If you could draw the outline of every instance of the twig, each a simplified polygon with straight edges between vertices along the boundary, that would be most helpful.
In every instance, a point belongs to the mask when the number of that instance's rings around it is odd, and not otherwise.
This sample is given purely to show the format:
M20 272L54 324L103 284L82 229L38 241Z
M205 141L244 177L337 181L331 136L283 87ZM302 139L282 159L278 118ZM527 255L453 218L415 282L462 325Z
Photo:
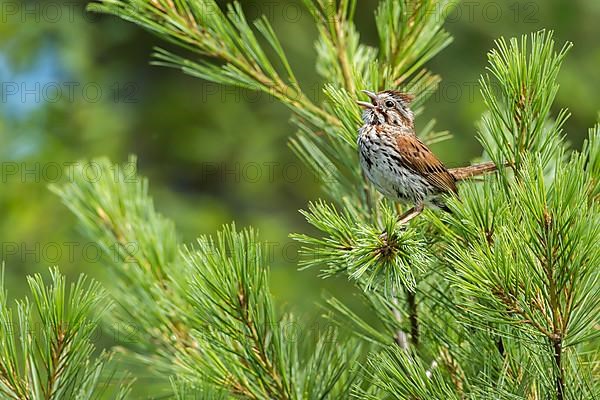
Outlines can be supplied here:
M338 14L334 19L334 24L337 37L331 39L335 39L337 49L337 53L345 83L345 85L349 93L355 93L356 90L353 79L353 75L351 71L351 67L347 56L346 47L346 34L343 28L342 23L342 17Z
M408 336L407 333L400 329L398 329L394 338L395 342L400 348L404 350L408 350L409 348ZM402 316L399 310L399 304L395 290L392 294L392 302L394 306L392 309L395 318L400 324L402 321Z
M564 396L564 369L562 365L562 338L559 336L553 340L554 361L556 366L558 370L556 380L556 390L557 400L563 400Z
M49 372L49 377L44 397L44 399L51 399L54 395L57 388L55 386L64 366L63 363L63 353L65 349L65 334L60 326L58 328L58 332L57 343L53 346L52 350L51 359L51 369Z
M554 265L555 255L557 251L556 247L552 247L548 255L543 256L540 260L543 264L548 281L549 287L550 306L552 314L552 321L553 333L549 337L552 342L554 362L557 369L556 384L556 392L557 400L563 400L564 396L564 371L562 363L563 320L561 317L560 303L559 298L560 294L554 274ZM553 220L552 215L544 208L542 224L544 235L540 238L545 248L550 244L546 237L551 236L553 229ZM565 319L564 324L568 323Z
M411 341L413 346L417 347L419 343L419 329L418 314L416 300L416 293L406 289L407 295L407 299L409 311L409 319L411 327Z
M264 343L260 338L255 322L250 317L248 310L248 306L247 297L244 292L243 288L240 287L238 294L238 303L240 307L242 323L249 329L249 338L254 343L253 349L261 366L271 378L273 382L275 393L270 393L277 398L283 400L289 399L289 395L285 386L278 372L269 357ZM272 385L267 385L266 389L270 391L272 390L268 387Z
M415 293L408 290L406 291L410 326L410 336L404 331L400 329L397 331L394 338L399 347L407 351L410 343L413 347L417 347L419 343L419 329L416 299ZM392 303L394 304L392 311L397 321L401 323L402 321L402 316L399 310L400 305L395 293L393 293Z

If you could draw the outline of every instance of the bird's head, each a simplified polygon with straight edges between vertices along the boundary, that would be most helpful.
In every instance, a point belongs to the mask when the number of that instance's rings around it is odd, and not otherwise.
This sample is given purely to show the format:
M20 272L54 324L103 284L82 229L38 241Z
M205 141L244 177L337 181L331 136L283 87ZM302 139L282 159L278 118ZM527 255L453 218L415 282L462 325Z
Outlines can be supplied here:
M385 123L398 126L403 126L411 128L414 127L414 116L409 106L414 97L412 95L394 90L388 90L377 93L366 90L361 91L368 96L370 101L356 101L364 109L362 117L365 123L373 125Z

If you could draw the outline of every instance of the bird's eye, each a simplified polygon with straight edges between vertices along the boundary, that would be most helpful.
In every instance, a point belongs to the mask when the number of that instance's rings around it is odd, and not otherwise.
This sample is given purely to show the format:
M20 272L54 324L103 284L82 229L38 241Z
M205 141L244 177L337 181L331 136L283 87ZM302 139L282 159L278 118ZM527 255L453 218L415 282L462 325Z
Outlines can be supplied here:
M395 107L394 106L394 102L390 100L389 100L385 102L385 106L389 108Z

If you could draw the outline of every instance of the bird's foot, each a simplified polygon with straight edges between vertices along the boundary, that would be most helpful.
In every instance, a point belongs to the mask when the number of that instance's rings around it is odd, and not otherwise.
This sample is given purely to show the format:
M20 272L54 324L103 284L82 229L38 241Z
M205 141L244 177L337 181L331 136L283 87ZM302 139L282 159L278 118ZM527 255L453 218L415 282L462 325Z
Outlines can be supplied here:
M382 241L386 242L388 238L388 234L386 230L385 230L377 237Z
M422 213L424 209L424 205L423 203L419 203L414 207L410 209L403 214L398 217L398 224L402 225L406 225L407 224L413 219Z

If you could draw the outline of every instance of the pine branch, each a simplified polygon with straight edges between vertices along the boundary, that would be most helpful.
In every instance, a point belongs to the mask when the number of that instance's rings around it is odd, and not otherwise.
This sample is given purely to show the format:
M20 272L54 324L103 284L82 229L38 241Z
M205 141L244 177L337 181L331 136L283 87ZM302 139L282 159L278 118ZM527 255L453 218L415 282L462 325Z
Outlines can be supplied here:
M411 339L412 345L416 348L419 344L419 330L418 315L416 299L416 292L407 291L406 295L407 297L407 301L409 310L409 314L411 330Z
M389 296L406 288L414 290L416 274L423 270L430 260L425 245L425 239L415 230L399 230L395 225L396 217L392 209L384 206L382 210L384 215L383 224L379 226L369 226L358 212L347 209L340 213L335 207L322 202L309 205L309 211L302 211L308 222L325 234L320 238L303 235L290 235L293 239L299 241L304 246L299 250L302 257L300 267L323 266L322 272L325 277L343 273L351 280L360 282L364 290L378 290Z
M510 224L510 220L497 224L502 227L495 230L493 245L486 241L475 242L471 249L459 248L456 244L451 247L451 263L457 270L457 275L449 275L460 291L475 301L468 304L471 310L480 320L471 319L471 323L483 326L482 322L509 324L517 330L512 333L523 340L539 343L535 338L535 333L544 336L550 345L554 363L555 395L558 399L565 394L564 365L561 360L566 343L574 343L592 339L595 335L587 321L598 312L597 307L587 303L588 296L593 293L592 298L599 292L587 284L591 271L588 262L600 256L596 250L592 250L587 243L600 240L598 227L590 228L589 223L599 218L594 206L586 205L590 178L582 174L585 157L575 155L572 161L556 170L552 189L544 187L540 161L525 163L521 176L522 182L514 182L509 187L510 193L507 197L509 210L520 210L517 216L518 224ZM577 315L571 312L573 304L578 304L579 309Z
M379 35L381 56L379 69L387 75L380 86L374 86L380 89L395 88L407 84L410 77L420 71L425 63L452 42L452 38L442 27L446 16L456 4L448 1L440 1L428 0L415 2L386 0L381 1L376 13L376 23ZM429 85L420 84L416 93L424 92ZM439 76L429 75L427 79L435 80L435 86L439 81Z
M78 164L71 183L61 187L53 186L52 189L78 218L91 239L98 243L104 254L104 258L113 286L112 294L119 306L117 312L111 315L112 326L116 328L134 326L137 340L127 344L136 346L141 360L162 371L171 371L171 356L182 346L193 350L195 344L191 337L188 317L190 310L176 314L171 311L175 308L185 310L186 304L174 284L174 280L187 274L179 265L177 235L173 223L156 212L148 194L148 182L136 175L137 167L135 158L131 158L124 165L113 165L104 159ZM96 180L87 179L86 170L87 165L93 165L100 178Z
M89 281L82 276L67 291L65 279L57 269L50 270L51 284L47 286L39 274L27 278L32 297L17 302L17 320L15 321L7 303L2 271L2 290L0 294L0 318L2 350L0 354L0 393L8 398L18 400L55 400L68 398L95 399L103 393L110 394L107 390L109 385L117 385L111 396L116 399L125 399L129 391L129 385L118 385L116 381L111 382L112 376L105 373L111 361L109 353L102 352L99 356L92 356L95 350L92 340L100 318L110 308L110 303L97 283Z
M389 348L384 351L373 356L369 361L369 384L379 389L393 398L406 399L412 398L427 399L457 399L461 398L455 390L448 376L443 374L439 369L430 370L424 365L419 357L415 356L412 352L406 351L394 346ZM370 395L364 391L358 390L354 393L354 397L362 399L373 399L386 398L379 395Z
M218 83L227 84L264 92L273 96L289 107L293 112L319 126L324 125L339 126L339 121L324 109L314 104L301 89L278 39L266 18L262 18L254 22L254 27L274 50L277 56L277 61L283 66L288 79L283 79L260 44L252 26L246 20L241 6L238 2L231 3L223 13L215 1L207 0L198 2L158 0L101 0L89 5L88 10L112 14L133 22L156 34L162 38L202 57L194 61L159 48L154 54L155 60L154 64L181 69L185 73Z
M188 300L194 305L197 326L210 330L210 336L196 337L205 354L201 359L180 355L189 372L220 387L229 387L235 393L254 399L270 398L293 399L300 397L318 398L324 396L335 398L334 393L340 395L348 390L354 378L348 369L350 360L345 357L356 357L356 351L350 351L349 344L339 341L332 347L327 341L333 339L328 337L318 340L314 354L302 362L296 343L286 340L285 328L294 321L276 318L267 286L268 277L262 256L262 246L256 242L255 234L251 231L236 232L234 227L226 227L216 240L206 237L199 239L197 249L187 248L186 259L194 271ZM209 360L220 360L218 369Z
M119 301L117 321L137 326L136 356L166 376L176 376L195 387L207 382L211 388L226 388L231 395L252 399L273 398L343 398L356 378L356 372L349 368L361 354L360 346L331 332L314 343L288 341L286 327L297 322L291 315L277 318L268 287L268 272L263 256L264 244L258 242L252 229L240 232L227 226L216 238L201 237L196 248L184 248L182 259L173 255L172 250L178 246L171 222L157 214L147 193L147 182L135 174L135 165L114 166L102 159L93 162L102 172L98 180L86 180L82 168L76 171L73 183L54 189L81 220L88 233L93 234L108 254L113 255L112 247L115 243L118 249L131 240L140 245L132 259L126 259L128 252L118 252L119 258L106 259L106 267L115 275L113 296ZM136 279L138 283L125 290L118 289ZM121 173L126 170L133 172L126 176Z
M356 75L354 71L353 63L354 59L353 55L359 50L358 39L358 35L351 21L355 12L356 4L356 0L341 0L337 6L335 1L325 0L304 0L305 5L314 17L315 21L318 25L321 38L321 46L320 56L323 63L331 63L331 61L326 61L322 58L329 58L330 53L335 55L336 61L334 70L339 70L338 74L339 78L334 80L329 79L330 82L339 82L350 94L356 94ZM329 67L324 67L324 71L332 69ZM331 78L330 72L324 72Z
M572 44L566 43L559 52L555 52L552 32L541 31L530 35L531 49L529 53L527 36L522 36L520 41L513 37L508 44L503 37L496 41L497 49L492 50L488 55L489 63L488 70L496 80L496 86L499 86L499 94L493 90L494 86L491 79L488 75L481 77L480 81L483 98L490 112L482 117L479 138L486 151L495 163L499 165L507 161L511 163L515 172L519 170L526 153L540 153L542 161L547 164L561 147L562 126L570 114L563 109L553 121L550 117L550 109L559 87L556 80L560 66Z

